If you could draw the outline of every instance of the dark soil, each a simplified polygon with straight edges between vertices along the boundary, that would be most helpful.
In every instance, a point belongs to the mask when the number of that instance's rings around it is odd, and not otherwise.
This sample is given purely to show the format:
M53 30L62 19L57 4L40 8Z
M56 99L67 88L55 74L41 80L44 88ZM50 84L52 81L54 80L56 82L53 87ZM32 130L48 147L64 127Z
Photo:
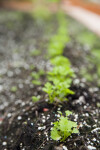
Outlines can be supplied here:
M96 105L100 102L100 97L99 88L94 86L90 87L89 85L83 77L80 77L79 72L82 65L87 66L88 62L86 61L85 56L89 53L85 46L80 44L72 38L70 42L66 46L64 50L64 56L66 56L71 60L73 69L74 69L77 75L73 82L71 89L75 91L75 95L68 97L69 101L62 104L48 104L46 94L41 90L46 80L46 76L45 74L40 77L41 85L36 85L32 84L32 78L30 75L34 70L37 74L40 69L47 70L50 68L50 63L47 61L45 59L47 44L49 40L56 31L56 26L55 28L56 21L54 16L48 20L35 20L31 15L18 12L0 11L0 150L65 150L100 150L100 108ZM70 119L77 122L79 129L80 133L77 135L72 135L63 143L53 141L50 137L50 131L53 122L57 120L58 110L61 110L64 114L65 110L71 110L73 114ZM36 96L40 94L41 98L40 101L35 103L32 102L32 96ZM32 56L31 53L34 49L41 50L41 54L38 56ZM10 91L13 86L17 86L17 90L14 92ZM33 64L35 67L31 68Z

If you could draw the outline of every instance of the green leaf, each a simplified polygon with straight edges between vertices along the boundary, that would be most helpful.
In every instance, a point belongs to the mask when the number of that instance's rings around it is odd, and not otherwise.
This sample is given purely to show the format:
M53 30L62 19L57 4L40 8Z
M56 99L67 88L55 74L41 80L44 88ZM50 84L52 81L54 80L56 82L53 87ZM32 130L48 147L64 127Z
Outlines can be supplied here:
M77 123L69 120L68 117L66 117L62 116L62 113L61 116L59 119L59 121L54 122L54 126L51 132L51 136L52 134L51 138L54 140L59 140L60 138L60 141L65 141L67 137L71 135L73 133L79 133L78 129L77 128ZM67 116L73 113L70 111L65 111L66 115Z
M61 139L61 137L58 132L56 128L52 128L54 129L51 131L51 137L52 139L57 141Z
M11 92L16 92L18 90L17 86L12 86L11 88Z
M40 99L40 95L36 96L32 96L32 101L35 102L39 101Z
M68 116L72 114L72 112L68 110L66 111L65 112L66 116Z
M41 82L38 80L32 80L32 84L37 85L41 85Z
M53 65L60 66L64 66L62 65L66 66L70 66L70 62L66 57L62 56L57 56L55 57L50 60Z
M74 128L72 132L73 133L79 133L79 132L77 128Z
M67 131L67 130L68 126L67 128L68 120L62 116L61 117L59 123L59 129L62 131Z
M31 56L37 56L41 54L41 51L39 50L32 50L30 53Z

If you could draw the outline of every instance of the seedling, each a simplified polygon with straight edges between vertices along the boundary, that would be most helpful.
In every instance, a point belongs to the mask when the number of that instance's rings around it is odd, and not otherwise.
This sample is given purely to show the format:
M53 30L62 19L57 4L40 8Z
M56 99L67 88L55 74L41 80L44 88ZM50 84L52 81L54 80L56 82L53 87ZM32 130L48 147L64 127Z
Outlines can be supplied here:
M43 91L44 91L48 94L49 98L49 102L52 103L56 101L57 102L61 102L67 100L68 100L67 97L69 94L74 94L74 92L69 89L71 85L72 81L72 77L74 77L74 73L70 66L70 62L69 61L66 57L60 55L64 54L63 53L63 50L65 46L66 42L70 41L69 40L69 36L67 34L66 21L65 16L61 13L60 12L58 17L59 21L59 28L57 34L51 40L49 44L48 51L48 53L51 59L51 63L53 66L53 67L52 71L48 72L48 78L49 82L46 83L43 89Z
M33 71L31 74L32 78L36 79L37 81L40 77L40 76L44 75L45 71L44 73L44 70L40 69L42 70L37 71L39 72Z
M18 90L17 86L12 86L11 88L11 92L16 92Z
M56 41L51 43L50 43L48 51L49 55L52 57L60 55L62 55L64 46L63 43L59 42L60 41Z
M67 60L69 59L63 56L57 56L55 57L50 60L53 65L58 66L70 66L71 65L69 60Z
M41 85L41 82L38 80L32 80L32 84L37 85Z
M33 78L37 80L41 77L40 76L39 73L34 71L34 72L31 73L32 78Z
M37 56L41 54L41 51L39 50L32 50L30 53L31 56Z
M33 65L34 64L30 65L30 69L32 70L36 67Z
M38 74L41 76L45 74L45 71L41 69L42 70L39 70Z
M57 141L60 140L62 142L64 142L71 134L76 133L74 134L79 133L78 129L77 128L77 123L69 120L68 116L73 113L70 111L65 111L66 117L62 116L62 113L60 113L61 115L59 119L60 120L53 123L54 125L54 126L51 131L51 137L52 139Z
M68 78L74 77L74 73L72 69L68 66L57 66L56 68L55 66L51 72L48 72L48 76L49 74L48 79L50 77L51 78L55 78L56 76L57 79L62 78L63 82L64 81Z
M59 26L58 31L56 35L52 38L49 44L48 51L49 56L52 57L58 56L63 54L63 50L65 46L65 44L69 41L69 37L67 33L68 33L67 30L66 26L67 26L66 20L64 15L61 13L60 12L58 16Z
M35 102L39 101L41 97L40 96L40 95L36 96L32 96L32 101Z
M49 102L52 103L56 101L61 102L69 99L66 97L70 94L74 94L75 93L71 90L69 88L70 85L65 81L66 82L59 82L59 80L54 83L56 84L52 84L49 82L46 83L44 89L43 87L43 91L44 91L48 94L49 98Z
M67 97L70 94L74 94L74 92L73 91L69 89L71 85L72 81L72 77L74 76L73 70L69 67L69 63L68 62L68 66L64 65L60 66L59 65L53 68L54 69L50 72L48 72L48 80L51 81L46 83L44 89L43 87L43 91L44 91L48 94L49 98L49 102L52 103L56 101L61 102L67 100L68 100ZM59 64L58 61L56 61L58 65Z

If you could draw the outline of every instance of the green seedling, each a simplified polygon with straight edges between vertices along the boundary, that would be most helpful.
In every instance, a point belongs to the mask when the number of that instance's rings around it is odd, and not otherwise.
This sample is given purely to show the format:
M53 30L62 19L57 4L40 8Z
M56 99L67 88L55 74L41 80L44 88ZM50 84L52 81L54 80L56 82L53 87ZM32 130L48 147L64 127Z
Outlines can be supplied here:
M32 78L35 78L33 79L38 80L40 77L39 73L34 71L34 72L31 73Z
M53 123L54 125L53 129L51 131L51 137L52 139L57 141L60 140L62 142L64 142L70 135L74 133L74 134L79 133L78 129L77 128L77 123L69 120L68 116L73 113L70 111L65 111L66 116L65 117L61 115L59 119L60 120Z
M37 56L41 54L41 51L39 50L32 50L30 53L31 56Z
M58 77L56 78L62 77L63 79L67 78L74 77L74 73L72 69L68 66L57 66L56 68L55 66L51 72L48 72L48 75L53 78L54 77Z
M49 56L51 59L51 64L55 67L53 67L52 71L48 72L48 76L47 77L49 81L49 82L46 83L43 89L48 95L49 99L49 102L52 103L56 101L57 102L61 102L67 100L68 100L67 97L69 94L74 94L74 92L69 89L71 85L72 81L72 77L74 77L74 73L70 66L70 62L69 61L66 57L62 56L63 52L66 42L70 41L69 40L69 37L67 33L66 22L65 16L61 13L60 12L58 16L59 24L59 28L57 34L51 40L49 44L48 51Z
M58 41L53 42L55 43L50 43L48 50L48 53L50 57L53 57L58 56L63 54L63 50L65 46L65 43L67 43L67 39L66 42ZM64 39L64 41L65 41L65 40Z
M66 27L67 25L67 24L64 14L63 15L60 11L58 14L58 18L59 26L57 34L52 38L49 44L48 49L48 53L50 57L53 57L58 56L63 54L63 50L65 46L65 45L69 40L68 32Z
M53 65L58 66L70 66L71 65L69 60L67 60L69 59L63 56L57 56L55 57L50 60Z
M11 92L16 92L18 90L17 86L12 86L11 88Z
M40 95L36 96L32 96L32 101L35 102L39 101L41 97L40 96Z
M31 74L32 78L36 79L37 81L40 77L41 76L45 74L44 70L40 69L42 70L40 70L37 72L33 71Z
M32 70L36 67L33 65L34 64L30 65L30 69Z
M41 81L39 80L42 75L44 75L45 71L44 73L44 70L40 69L42 70L40 70L37 72L33 71L31 74L32 79L33 77L32 84L37 85L41 85Z
M42 70L39 70L38 74L41 76L45 74L45 71L41 69Z
M56 102L60 102L68 100L67 96L75 93L73 91L69 89L70 85L65 81L66 82L60 82L58 81L57 83L57 80L55 84L52 84L49 82L46 83L44 89L43 87L43 91L47 93L49 97L49 102L52 103Z
M41 82L38 80L32 80L32 84L37 85L41 85Z

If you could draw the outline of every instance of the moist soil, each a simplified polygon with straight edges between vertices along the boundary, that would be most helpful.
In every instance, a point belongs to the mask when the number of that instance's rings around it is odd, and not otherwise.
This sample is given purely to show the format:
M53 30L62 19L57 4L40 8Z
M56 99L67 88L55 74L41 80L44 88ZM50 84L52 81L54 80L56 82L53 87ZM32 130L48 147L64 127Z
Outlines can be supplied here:
M71 62L76 75L71 88L75 93L73 96L71 95L68 96L69 102L50 104L49 105L47 96L42 90L43 87L46 81L46 71L51 69L51 66L48 60L45 59L46 55L47 47L49 41L56 32L57 24L56 16L51 17L47 20L48 19L35 19L32 15L20 12L16 12L0 10L0 150L68 150L100 150L100 108L97 104L100 102L100 98L99 87L93 84L88 83L84 78L79 75L80 67L89 65L87 59L86 61L86 56L90 53L87 47L81 44L75 40L75 35L71 35L71 41L66 44L63 55L69 58ZM72 134L64 143L58 141L58 142L53 141L50 137L50 131L53 126L53 122L55 122L58 118L58 111L62 111L63 115L66 110L70 110L74 113L69 117L73 121L77 121L80 134L77 135ZM44 74L40 76L41 85L32 84L32 79L31 74L34 70L38 75L39 70L44 70ZM37 96L39 95L41 96L40 101L36 102L32 102L32 96ZM41 54L37 55L31 53L35 50L41 50ZM18 88L12 92L12 87L16 87ZM72 27L70 23L69 28L69 34ZM74 20L71 22L73 24Z

